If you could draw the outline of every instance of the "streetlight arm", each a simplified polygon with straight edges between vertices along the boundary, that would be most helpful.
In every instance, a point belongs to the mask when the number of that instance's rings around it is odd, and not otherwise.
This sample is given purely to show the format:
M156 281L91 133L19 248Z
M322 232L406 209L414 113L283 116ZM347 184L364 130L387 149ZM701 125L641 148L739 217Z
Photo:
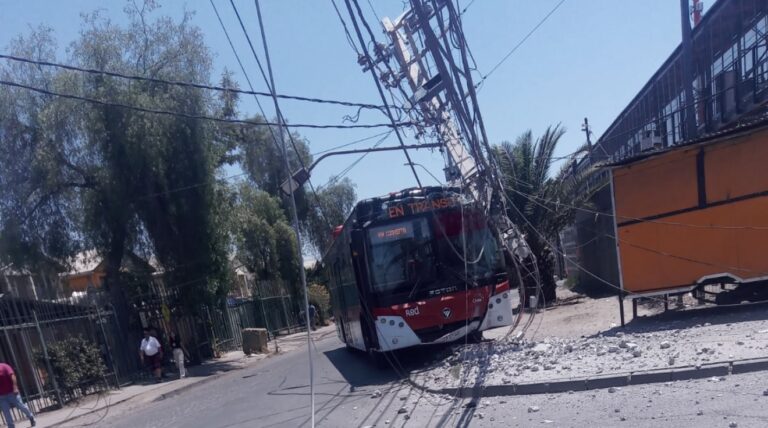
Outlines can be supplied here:
M424 143L426 144L408 145L404 145L392 147L379 147L338 151L326 153L315 159L311 165L307 169L303 168L296 171L286 180L281 185L282 191L289 195L293 189L294 191L300 187L310 178L311 172L317 165L321 161L331 156L365 153L390 151L401 150L429 148L437 148L442 147L442 143Z
M307 172L311 173L311 172L318 163L324 159L331 156L351 154L390 151L409 149L434 148L442 147L442 143L426 143L428 144L409 145L390 147L378 147L362 149L358 149L339 151L326 153L315 159L309 167Z

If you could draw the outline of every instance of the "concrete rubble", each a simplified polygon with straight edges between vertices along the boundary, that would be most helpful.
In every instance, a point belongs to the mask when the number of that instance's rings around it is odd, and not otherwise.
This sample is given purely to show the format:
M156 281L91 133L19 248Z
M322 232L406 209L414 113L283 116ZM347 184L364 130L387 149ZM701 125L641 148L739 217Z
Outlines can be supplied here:
M763 358L768 352L768 334L758 334L766 329L767 321L742 322L738 330L730 329L727 324L701 325L683 328L674 328L674 322L666 328L657 328L653 331L641 332L620 332L600 334L590 337L568 338L548 337L535 340L523 339L517 342L501 341L455 346L449 357L419 375L416 380L428 387L437 388L453 387L463 382L471 384L481 381L486 385L520 384L556 380L679 367L699 367L711 363L732 361L736 359Z

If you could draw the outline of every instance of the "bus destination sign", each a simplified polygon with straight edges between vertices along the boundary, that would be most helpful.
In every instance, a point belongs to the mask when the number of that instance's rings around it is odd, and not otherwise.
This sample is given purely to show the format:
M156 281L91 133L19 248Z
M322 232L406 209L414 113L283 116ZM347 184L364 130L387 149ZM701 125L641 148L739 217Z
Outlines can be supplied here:
M390 206L387 209L389 218L395 218L404 216L407 214L417 214L451 207L459 205L459 203L455 198L449 197L443 197L434 199L421 201L416 201L408 203L402 203Z
M399 239L413 238L413 225L409 223L404 223L400 224L384 226L371 229L370 236L372 244L377 244L387 242L401 240Z

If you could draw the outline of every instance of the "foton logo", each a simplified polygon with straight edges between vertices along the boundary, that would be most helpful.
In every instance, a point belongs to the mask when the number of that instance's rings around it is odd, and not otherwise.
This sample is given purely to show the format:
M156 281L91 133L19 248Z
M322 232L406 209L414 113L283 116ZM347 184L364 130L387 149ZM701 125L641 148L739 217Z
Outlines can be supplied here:
M447 307L442 310L443 317L447 319L450 318L451 314L452 313L450 308Z
M420 314L418 306L413 308L409 308L405 310L405 315L410 317L411 316L415 316Z

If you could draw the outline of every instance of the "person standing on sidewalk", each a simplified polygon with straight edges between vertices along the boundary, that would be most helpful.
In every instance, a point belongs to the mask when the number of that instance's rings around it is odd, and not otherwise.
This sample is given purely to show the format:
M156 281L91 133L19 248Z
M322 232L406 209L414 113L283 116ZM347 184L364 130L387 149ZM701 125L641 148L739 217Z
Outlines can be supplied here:
M15 373L11 366L5 363L0 363L0 406L8 428L14 428L15 426L11 412L11 406L18 408L29 420L32 427L36 426L36 421L34 415L22 401L19 391Z
M310 328L312 331L316 330L316 309L314 305L310 304L308 308L309 316Z
M144 339L142 339L139 352L142 364L146 364L153 374L157 382L162 382L162 347L158 340L153 336L151 335L149 327L143 330L144 335Z
M188 358L188 353L185 348L178 334L172 331L169 338L170 346L172 350L174 360L176 364L179 371L179 378L186 378L185 358Z

